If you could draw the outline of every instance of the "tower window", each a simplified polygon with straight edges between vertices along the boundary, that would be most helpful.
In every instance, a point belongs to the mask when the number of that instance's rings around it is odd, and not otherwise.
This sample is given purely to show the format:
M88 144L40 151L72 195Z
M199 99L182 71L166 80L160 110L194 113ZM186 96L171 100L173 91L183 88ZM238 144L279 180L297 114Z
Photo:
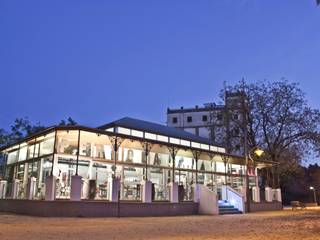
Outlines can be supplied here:
M205 122L207 122L208 118L207 119L207 115L203 115L202 117L202 121Z
M192 122L192 117L190 116L187 117L187 122Z
M177 117L173 117L172 119L172 123L177 123Z

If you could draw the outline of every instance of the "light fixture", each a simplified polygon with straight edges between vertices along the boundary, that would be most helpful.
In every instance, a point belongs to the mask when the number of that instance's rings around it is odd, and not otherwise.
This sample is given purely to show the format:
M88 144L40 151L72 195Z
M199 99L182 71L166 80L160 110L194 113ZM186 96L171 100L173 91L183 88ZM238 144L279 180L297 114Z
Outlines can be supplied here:
M312 186L309 187L310 190L314 190L314 187Z
M262 149L257 148L254 152L258 157L261 157L264 152Z

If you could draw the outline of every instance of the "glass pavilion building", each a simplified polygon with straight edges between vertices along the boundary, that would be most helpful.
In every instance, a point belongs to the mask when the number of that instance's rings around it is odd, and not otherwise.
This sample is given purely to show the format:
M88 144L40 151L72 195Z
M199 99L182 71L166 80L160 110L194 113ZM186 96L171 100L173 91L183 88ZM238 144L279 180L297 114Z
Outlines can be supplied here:
M246 184L246 167L244 157L227 154L224 148L208 140L181 130L153 123L130 118L123 118L97 128L91 128L80 126L60 126L52 127L13 144L0 149L5 156L6 161L5 178L6 182L4 195L9 198L26 199L29 178L34 178L34 186L32 192L32 199L45 199L46 189L46 177L55 175L55 199L70 199L72 176L81 176L81 199L100 200L111 200L112 179L116 177L120 180L120 200L127 201L142 201L142 184L146 179L152 183L152 201L170 201L170 183L174 182L178 184L179 192L179 201L193 201L194 184L200 184L215 192L221 199L221 189L223 185L227 185L240 192ZM257 186L257 167L265 167L260 163L248 169L250 187ZM16 188L11 186L16 183Z

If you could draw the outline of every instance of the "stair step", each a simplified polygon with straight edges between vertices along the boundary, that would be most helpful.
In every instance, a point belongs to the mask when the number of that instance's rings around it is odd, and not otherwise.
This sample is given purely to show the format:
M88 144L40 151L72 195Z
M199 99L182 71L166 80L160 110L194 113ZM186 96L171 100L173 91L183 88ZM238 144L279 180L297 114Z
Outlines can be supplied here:
M236 208L234 206L230 205L221 205L220 204L219 209L224 209L225 208L227 209L232 208Z
M234 214L242 214L242 212L238 211L225 211L223 212L219 212L220 215Z
M231 205L220 205L219 208L219 213L220 215L229 214L241 214L242 212L238 210L238 209Z

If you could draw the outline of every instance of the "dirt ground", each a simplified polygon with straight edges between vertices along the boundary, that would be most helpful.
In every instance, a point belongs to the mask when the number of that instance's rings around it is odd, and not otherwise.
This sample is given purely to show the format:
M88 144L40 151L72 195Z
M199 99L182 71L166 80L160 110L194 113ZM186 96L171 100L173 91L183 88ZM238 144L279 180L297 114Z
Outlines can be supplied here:
M209 216L162 217L147 218L52 218L32 217L0 213L0 240L9 240L58 239L97 240L102 239L106 240L117 239L129 240L142 239L200 239L249 240L253 239L270 240L293 240L297 239L312 240L320 239L320 208L316 209L290 211L292 210L286 210L275 212L268 212L239 215Z

